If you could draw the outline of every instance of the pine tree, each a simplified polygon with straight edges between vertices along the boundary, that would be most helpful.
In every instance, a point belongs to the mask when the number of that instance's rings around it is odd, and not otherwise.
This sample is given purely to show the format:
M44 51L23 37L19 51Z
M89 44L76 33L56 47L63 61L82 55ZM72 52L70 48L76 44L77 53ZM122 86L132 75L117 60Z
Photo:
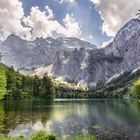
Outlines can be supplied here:
M7 72L7 87L8 95L14 98L16 98L16 89L17 91L16 83L17 81L16 76L16 72L15 72L13 67L10 67Z
M6 74L5 68L1 63L0 66L0 100L3 99L7 92L6 87L7 87Z
M34 97L38 97L39 95L41 85L41 81L37 75L35 75L33 79L33 95Z
M7 86L6 73L5 66L4 65L0 63L0 100L3 99L7 92L6 88ZM1 62L1 58L2 56L0 52L0 54L0 60Z
M52 80L49 78L47 74L45 74L42 80L41 91L41 96L47 99L53 99L55 96L55 88L54 88Z

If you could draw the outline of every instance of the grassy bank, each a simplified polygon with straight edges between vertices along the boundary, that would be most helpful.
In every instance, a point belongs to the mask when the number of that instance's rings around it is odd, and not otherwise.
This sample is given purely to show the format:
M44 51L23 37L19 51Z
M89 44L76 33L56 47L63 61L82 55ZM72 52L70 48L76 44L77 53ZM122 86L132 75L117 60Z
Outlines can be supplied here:
M22 137L24 136L14 137L3 135L1 133L0 137L0 140L62 140L62 138L59 138L61 137L54 135L56 134L49 133L51 134L48 134L42 131L40 131L32 135L28 138ZM73 140L98 140L94 137L89 137L85 138L78 136L76 136ZM66 140L71 140L68 136L67 138L64 139Z

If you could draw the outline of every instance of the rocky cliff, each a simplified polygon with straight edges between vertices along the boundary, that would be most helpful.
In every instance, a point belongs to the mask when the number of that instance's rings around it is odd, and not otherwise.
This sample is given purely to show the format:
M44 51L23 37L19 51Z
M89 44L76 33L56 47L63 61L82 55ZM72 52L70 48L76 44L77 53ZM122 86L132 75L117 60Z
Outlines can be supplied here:
M59 59L59 64L60 62L62 66L59 70L60 75L68 78L77 81L83 80L92 85L94 85L98 82L101 81L105 81L107 80L116 74L123 73L121 72L133 70L139 66L140 66L140 20L138 19L134 19L130 21L119 30L116 36L111 44L107 46L103 49L97 49L89 51L83 54L81 50L77 50L73 51L71 55L67 60L65 64L62 64L64 59ZM58 62L57 64L58 58L57 60L54 64L54 68L56 72ZM79 60L82 54L82 57L81 61ZM81 66L84 64L84 67ZM57 75L55 72L53 73Z
M23 40L17 36L13 35L10 35L5 41L0 44L0 52L4 55L2 59L2 62L9 66L13 66L18 69L29 68L29 69L34 68L38 68L42 66L47 66L53 63L55 59L58 52L68 51L67 52L67 54L71 53L75 48L85 48L86 50L95 49L96 49L96 46L88 42L81 40L77 38L65 38L63 37L54 39L50 37L44 39L42 38L37 38L37 39L33 41L29 41Z

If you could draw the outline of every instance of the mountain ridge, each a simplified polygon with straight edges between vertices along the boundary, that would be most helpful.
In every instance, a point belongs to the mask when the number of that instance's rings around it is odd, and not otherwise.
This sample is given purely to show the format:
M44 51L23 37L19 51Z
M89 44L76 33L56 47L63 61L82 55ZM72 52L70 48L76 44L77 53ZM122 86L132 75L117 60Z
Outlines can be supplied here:
M90 85L95 85L101 81L105 82L114 75L121 73L124 71L128 71L132 70L136 68L140 65L140 20L138 19L132 19L127 23L119 30L111 44L103 48L98 49L95 45L80 40L75 38L68 38L60 37L56 39L50 38L50 37L45 39L41 38L37 38L37 39L31 42L27 42L23 40L21 41L24 49L16 51L14 50L7 50L12 52L13 58L12 60L6 53L7 58L13 65L15 60L15 65L19 65L21 69L25 64L25 68L30 68L34 67L35 69L43 66L44 67L52 65L52 76L55 78L63 77L65 79L75 82L79 82L84 81ZM11 40L8 45L3 41L4 46L9 46L11 46ZM16 40L14 45L13 43L13 48L18 47ZM18 52L20 54L19 59L20 60L16 60ZM4 47L2 46L3 52L7 53ZM93 47L93 49L90 48Z
M96 47L95 45L82 40L75 38L65 38L61 39L61 41L58 40L61 38L54 39L50 37L44 39L42 38L36 38L36 39L32 41L28 41L24 40L17 36L12 34L13 35L8 36L6 40L5 41L1 43L0 51L4 56L2 59L2 60L6 65L11 66L13 65L16 69L27 68L38 68L42 66L47 66L53 63L53 61L55 58L56 53L63 50L69 52L73 51L76 48L86 47L84 48L86 49L91 49L91 46L94 50ZM66 41L64 46L63 41L63 40L65 39L69 39L69 40L68 44ZM71 43L69 46L69 41L70 42L75 43L72 47ZM88 48L89 44L90 44L90 47ZM84 44L83 45L83 46L80 45ZM21 63L22 61L22 65Z

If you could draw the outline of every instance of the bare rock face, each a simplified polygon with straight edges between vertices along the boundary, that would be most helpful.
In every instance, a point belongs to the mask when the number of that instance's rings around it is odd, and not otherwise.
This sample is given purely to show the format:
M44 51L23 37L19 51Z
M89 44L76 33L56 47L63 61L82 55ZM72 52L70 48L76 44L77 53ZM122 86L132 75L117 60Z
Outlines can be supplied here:
M18 69L27 68L37 68L43 66L47 66L53 63L55 59L58 52L63 52L63 50L67 50L69 52L73 51L74 49L79 47L79 48L83 47L88 50L92 48L94 49L97 47L94 45L76 38L60 38L54 39L50 37L49 37L45 39L41 38L37 38L37 39L33 41L29 41L23 40L17 36L13 35L10 35L5 41L0 44L0 51L4 56L2 59L3 63L4 63L9 66L13 66Z
M114 40L111 45L106 48L106 54L111 53L115 56L118 56L123 58L123 60L120 65L120 71L125 71L132 70L140 66L140 20L138 19L133 19L124 26L117 34Z
M99 50L97 50L92 52L89 56L88 61L88 67L86 69L86 73L88 74L88 78L87 81L90 82L106 81L107 79L119 71L119 67L122 60L122 58L117 56L115 56L111 54L106 55L103 49Z
M114 39L112 43L103 49L97 49L95 45L89 43L76 38L66 38L62 37L55 39L49 37L45 39L41 38L38 38L34 41L27 41L23 40L16 36L12 35L8 37L6 41L1 44L0 50L4 56L2 60L9 66L12 65L17 68L21 68L23 67L28 68L44 66L52 65L52 73L54 77L62 77L70 81L77 82L84 81L91 85L96 85L97 82L102 81L106 81L113 76L121 73L125 71L129 71L134 69L140 66L140 19L133 19L121 28Z
M111 77L116 74L119 74L125 71L129 71L134 69L140 66L140 20L138 19L134 19L130 21L120 29L113 41L113 42L104 49L102 50L98 50L96 53L96 50L91 53L91 55L88 62L89 62L87 70L87 74L89 75L88 82L94 81L98 81L102 80L106 81L107 80Z
M52 49L50 49L49 43L45 40L41 38L31 42L23 40L18 37L14 35L10 35L7 39L7 40L2 43L0 48L0 52L5 56L2 59L2 60L5 64L9 66L13 66L18 69L27 68L31 68L35 67L36 68L42 66L42 64L47 65L49 65L50 64L53 57L53 55L52 51L55 55L55 50L54 52L52 47Z
M75 48L68 56L65 51L62 52L57 54L56 60L54 61L53 65L53 69L52 71L55 77L62 77L68 79L68 80L77 81L77 82L82 78L83 74L82 74L84 69L85 68L83 68L86 63L86 61L85 63L88 54L87 52L84 48L80 48L80 49Z
M78 81L83 80L90 84L95 83L101 81L106 81L111 77L116 74L119 74L125 71L129 71L134 69L140 66L140 20L138 19L133 19L120 29L113 41L110 45L103 49L94 49L96 50L85 51L87 52L82 54L80 50L75 50L67 59L67 63L63 65L64 67L60 69L61 73L61 76L67 77L67 78L75 80L73 81ZM80 60L81 55L84 56ZM80 66L84 63L84 67ZM54 63L54 69L56 64L57 63ZM62 60L66 60L65 58Z

